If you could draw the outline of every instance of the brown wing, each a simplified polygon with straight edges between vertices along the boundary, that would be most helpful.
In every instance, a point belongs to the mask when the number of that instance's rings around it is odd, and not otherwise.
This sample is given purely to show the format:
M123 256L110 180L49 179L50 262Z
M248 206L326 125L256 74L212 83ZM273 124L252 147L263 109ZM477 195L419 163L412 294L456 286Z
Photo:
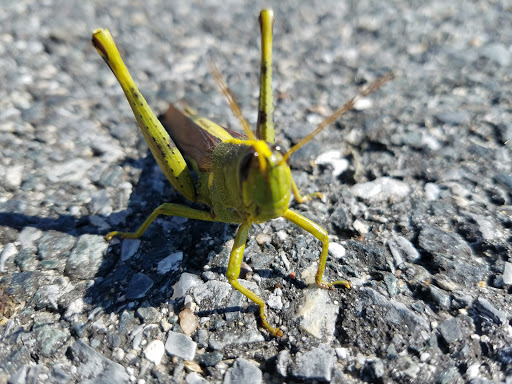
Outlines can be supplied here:
M204 129L189 118L171 104L161 120L162 124L173 140L185 158L189 161L194 163L200 171L210 171L212 167L212 154L214 149L222 140Z

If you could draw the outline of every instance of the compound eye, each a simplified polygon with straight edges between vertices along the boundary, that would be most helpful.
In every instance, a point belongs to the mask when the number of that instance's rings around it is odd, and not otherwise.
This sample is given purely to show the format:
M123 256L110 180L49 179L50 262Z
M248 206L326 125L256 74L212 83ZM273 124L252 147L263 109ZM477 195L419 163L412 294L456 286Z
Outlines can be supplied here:
M257 154L255 151L251 151L245 155L240 163L239 171L241 176L240 180L245 180L248 178L249 172L252 166L253 161L257 159Z

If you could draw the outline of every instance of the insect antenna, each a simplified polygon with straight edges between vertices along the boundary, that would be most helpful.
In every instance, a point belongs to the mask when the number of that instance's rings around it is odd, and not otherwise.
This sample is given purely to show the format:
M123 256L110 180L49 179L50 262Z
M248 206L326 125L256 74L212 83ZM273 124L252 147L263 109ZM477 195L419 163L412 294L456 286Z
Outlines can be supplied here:
M250 140L257 140L256 136L252 131L248 122L246 118L244 117L240 107L235 97L215 64L214 60L210 59L208 62L209 69L215 81L228 102L231 109L234 114L238 119L242 125L245 133Z
M294 152L295 152L308 142L327 126L334 122L345 113L354 107L355 103L360 99L367 96L380 88L385 83L393 78L393 73L387 73L378 79L351 99L345 104L339 108L323 121L322 121L314 131L302 139L285 153L280 161L280 164L286 162Z

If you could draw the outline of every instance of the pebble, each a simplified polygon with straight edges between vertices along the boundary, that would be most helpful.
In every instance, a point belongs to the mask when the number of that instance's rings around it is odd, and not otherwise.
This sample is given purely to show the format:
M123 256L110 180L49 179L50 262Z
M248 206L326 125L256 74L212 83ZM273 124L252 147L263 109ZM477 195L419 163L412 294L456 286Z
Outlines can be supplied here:
M504 263L503 278L503 283L507 285L511 285L512 283L512 263L510 262L506 262Z
M162 318L162 314L157 308L150 306L143 305L137 309L136 314L145 324L154 324L160 322Z
M176 271L178 270L183 259L183 252L179 251L173 253L162 260L158 263L157 268L157 272L162 275L167 273L170 271Z
M62 346L70 336L69 332L66 328L62 329L57 325L43 325L34 327L36 339L39 347L39 352L43 355L47 357L53 356Z
M199 326L199 321L197 317L191 309L186 308L180 312L179 315L180 322L180 326L184 334L188 336L192 335Z
M500 43L492 43L482 48L481 52L483 56L495 62L504 67L508 66L512 60L512 54L510 50L504 44Z
M505 311L502 311L498 309L491 303L486 299L480 296L474 303L474 307L481 316L484 316L490 319L497 324L502 324L506 322L508 315Z
M123 383L129 383L129 375L122 366L104 357L89 346L82 340L78 340L70 346L71 358L77 368L76 375L77 381L83 383L99 384L108 382Z
M425 184L424 188L425 194L425 198L429 201L433 201L438 200L441 193L441 189L440 188L437 184L429 182Z
M156 365L158 366L160 364L165 352L165 348L164 343L160 340L153 340L147 345L144 351L144 355L148 360L152 362Z
M348 160L344 158L342 152L337 150L331 150L321 154L315 159L315 163L319 165L330 165L333 167L332 176L337 177L347 170L349 168L350 164Z
M217 351L212 351L214 352L207 352L196 356L195 360L201 365L207 367L212 367L219 363L223 358L223 354Z
M186 384L208 384L208 381L202 377L199 373L195 372L191 372L186 376L185 380Z
M414 263L418 261L421 257L421 255L411 242L404 237L400 236L395 237L395 238L388 240L387 244L394 259L396 267L402 266L403 262L406 261L410 263Z
M450 344L461 339L462 339L463 335L460 326L459 320L456 318L452 318L444 321L439 325L439 330L442 336L446 343Z
M222 306L223 301L227 298L232 289L231 285L227 283L216 280L211 280L203 284L194 287L193 292L194 299L196 303L200 306L201 310L216 309Z
M27 248L32 250L36 250L36 244L35 246L36 241L40 239L43 233L41 230L33 227L25 227L19 234L17 239L20 243L22 249Z
M197 344L189 337L181 333L169 331L167 339L165 345L165 349L168 354L172 356L176 356L181 358L185 360L193 360L196 353Z
M291 362L291 355L289 351L285 349L283 349L278 353L276 361L276 369L279 374L284 377L287 377L288 373L288 368Z
M125 295L128 300L134 300L142 298L146 296L146 295L152 287L154 283L152 279L148 276L142 273L138 272L132 278L126 290L126 294Z
M328 251L329 255L330 255L336 259L340 259L344 257L346 253L345 247L339 243L331 242L330 241Z
M178 282L173 285L173 294L171 299L176 299L184 297L189 290L194 287L204 285L204 284L200 277L194 274L185 272L182 273Z
M300 318L300 328L319 339L325 338L328 341L333 339L337 316L339 309L337 305L332 304L328 290L317 288L311 288L304 290L303 302L297 311L296 318Z
M372 289L367 287L362 287L360 296L359 297L359 305L362 307L372 305L382 306L388 309L385 320L388 322L397 326L407 326L411 329L417 329L419 328L428 330L430 327L427 321L409 309L403 304L393 300L389 300L384 296Z
M95 277L102 263L104 255L109 245L104 241L102 237L97 235L86 234L79 237L67 260L65 271L68 276L74 279L81 280L89 280Z
M262 373L260 369L250 362L242 358L237 358L234 363L232 367L228 369L224 377L223 384L236 384L240 383L249 384L260 384L263 378Z
M235 329L224 329L212 334L209 340L209 345L212 349L217 350L221 350L225 347L229 345L246 345L265 341L265 340L261 332L257 329L250 329L243 327L245 328L241 330Z
M17 254L17 252L18 252L14 243L9 243L4 246L4 247L1 254L0 255L0 272L6 272L5 263L13 256Z
M403 198L409 195L410 191L410 187L405 183L401 181L387 177L382 177L369 182L356 184L351 187L351 191L354 196L371 203L376 203L385 201L391 199L394 201L398 201Z
M296 356L296 361L292 369L292 375L301 380L305 380L309 381L316 380L330 382L335 359L332 351L321 347L319 347L307 352L298 352Z
M121 261L125 262L135 255L135 254L139 248L141 241L140 239L125 239L122 241L121 250Z
M466 111L461 110L453 111L447 110L449 111L444 111L436 113L435 117L442 123L453 125L461 125L468 124L471 119L471 115Z

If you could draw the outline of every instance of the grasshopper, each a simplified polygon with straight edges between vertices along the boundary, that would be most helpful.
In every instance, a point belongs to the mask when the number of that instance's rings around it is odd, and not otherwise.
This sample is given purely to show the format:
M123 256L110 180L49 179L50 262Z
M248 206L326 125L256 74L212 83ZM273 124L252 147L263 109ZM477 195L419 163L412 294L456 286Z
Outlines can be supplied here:
M249 229L253 223L261 223L279 217L283 217L313 235L323 244L315 279L317 285L324 289L333 289L336 284L351 288L351 282L344 280L328 282L323 279L328 252L328 235L326 230L311 220L290 209L289 204L292 192L296 201L301 203L321 194L317 192L303 197L293 179L287 162L290 156L327 126L353 107L358 98L365 97L379 88L391 78L390 74L381 77L323 121L315 130L286 152L282 152L275 144L273 116L272 71L272 38L274 19L273 10L267 9L260 12L261 48L260 89L258 120L256 132L252 131L232 93L216 67L210 62L210 71L244 130L245 135L226 129L198 115L188 107L183 113L171 105L163 118L163 125L151 110L129 73L111 35L107 29L96 29L92 35L92 44L113 72L120 84L131 107L147 144L160 167L173 186L189 200L209 206L211 210L201 210L178 204L165 203L156 208L136 232L112 232L106 235L107 241L116 236L123 238L139 238L159 215L171 215L200 220L239 224L229 259L226 276L231 285L259 306L262 325L274 336L283 336L283 331L268 324L264 300L241 284L238 279ZM191 170L197 175L194 179L191 174Z

